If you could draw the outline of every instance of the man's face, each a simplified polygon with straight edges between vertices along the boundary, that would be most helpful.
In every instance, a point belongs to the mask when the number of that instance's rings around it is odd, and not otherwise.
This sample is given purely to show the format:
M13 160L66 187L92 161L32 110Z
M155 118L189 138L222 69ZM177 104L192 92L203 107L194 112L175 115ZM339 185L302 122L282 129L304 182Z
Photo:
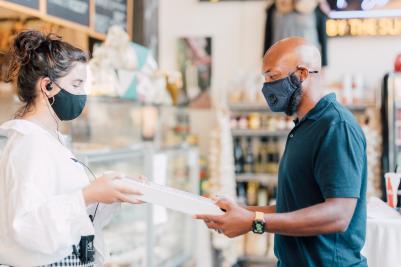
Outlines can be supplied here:
M263 66L263 70L264 78L265 82L270 82L285 78L291 74L297 71L297 64L290 55L286 56L279 55L279 57L278 57L274 55L269 55L265 57Z
M298 89L293 93L288 101L288 105L286 108L285 112L288 116L292 116L297 110L302 98L302 85L300 81L299 74L297 74L298 70L297 65L294 65L295 62L291 62L291 58L281 58L277 61L273 56L272 58L266 57L264 61L264 66L263 70L265 82L272 82L289 77L289 75L293 85L295 85ZM287 88L282 88L282 90L287 90Z

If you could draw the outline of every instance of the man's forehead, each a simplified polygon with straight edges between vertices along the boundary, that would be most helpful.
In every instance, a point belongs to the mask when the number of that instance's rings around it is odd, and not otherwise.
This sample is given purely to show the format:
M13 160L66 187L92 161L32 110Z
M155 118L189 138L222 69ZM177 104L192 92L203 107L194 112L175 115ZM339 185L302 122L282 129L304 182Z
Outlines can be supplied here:
M284 54L282 55L269 57L269 55L266 55L263 62L263 71L266 72L275 72L282 71L295 66L297 65L295 58L288 54Z

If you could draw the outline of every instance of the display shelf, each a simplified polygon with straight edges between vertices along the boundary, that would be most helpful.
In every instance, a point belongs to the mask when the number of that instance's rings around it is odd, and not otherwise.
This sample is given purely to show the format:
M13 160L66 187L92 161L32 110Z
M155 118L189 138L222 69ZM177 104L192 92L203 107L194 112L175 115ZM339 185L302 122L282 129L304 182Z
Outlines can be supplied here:
M156 266L173 267L179 267L185 265L189 260L190 262L191 257L187 255L183 254L185 255L179 253L172 258L170 258L167 262L163 263L161 262L156 265Z
M239 258L239 262L253 263L256 264L266 264L263 266L276 266L277 262L276 260L269 258L265 256L242 256Z
M267 105L256 104L248 103L239 103L237 104L230 104L229 107L230 110L236 112L262 112L273 113L268 107ZM351 104L343 105L347 108L352 111L357 111L362 112L369 108L374 107L374 103L362 103L358 104ZM398 108L401 108L401 102L397 104L396 104Z
M374 104L368 103L364 104L353 104L345 105L346 108L353 112L362 112L366 111L366 109L373 107L374 107Z
M93 162L97 161L112 160L120 158L124 158L128 155L139 154L143 154L144 149L152 147L149 143L139 143L137 144L123 148L116 148L106 147L101 149L91 150L79 149L75 148L74 151L77 157L81 158L86 157L84 158L89 158Z
M277 174L269 174L251 173L247 173L243 174L240 174L236 175L236 181L239 182L249 182L254 181L258 182L263 185L272 185L277 184Z
M262 136L271 137L286 137L289 133L291 131L287 130L283 130L273 131L263 129L259 130L243 129L232 129L232 134L234 137L241 136L259 136L264 137Z
M231 104L230 103L229 108L231 111L244 112L263 112L272 113L270 109L269 109L267 105L258 104L252 103L238 103L236 104Z

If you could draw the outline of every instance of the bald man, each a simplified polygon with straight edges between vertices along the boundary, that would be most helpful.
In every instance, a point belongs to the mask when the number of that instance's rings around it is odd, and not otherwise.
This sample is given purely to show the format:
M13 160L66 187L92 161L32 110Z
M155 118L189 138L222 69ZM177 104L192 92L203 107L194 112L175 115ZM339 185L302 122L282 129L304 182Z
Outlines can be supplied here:
M263 65L265 81L262 91L272 112L283 112L290 116L296 115L295 125L287 139L286 148L280 163L278 178L277 201L276 206L258 207L242 207L231 201L223 198L217 198L216 202L226 213L221 216L198 215L197 219L203 219L208 227L233 238L252 231L257 235L266 232L275 233L275 253L278 259L278 266L287 267L298 267L351 266L356 267L367 266L366 260L360 253L365 240L366 216L366 185L367 175L366 142L363 132L352 114L337 102L335 94L324 95L320 84L321 58L318 50L301 38L290 38L281 41L272 46L265 55Z

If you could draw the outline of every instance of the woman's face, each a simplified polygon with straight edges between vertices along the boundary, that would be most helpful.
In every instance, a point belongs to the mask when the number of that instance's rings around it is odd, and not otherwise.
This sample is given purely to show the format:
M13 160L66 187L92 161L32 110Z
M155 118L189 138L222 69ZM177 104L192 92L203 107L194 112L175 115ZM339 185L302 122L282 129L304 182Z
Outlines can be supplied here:
M80 62L76 62L70 72L65 76L61 78L56 81L56 85L52 85L54 89L58 89L57 94L60 90L59 86L60 87L65 90L72 94L78 95L82 95L87 94L86 90L87 72L87 65L88 64Z
M73 120L81 114L86 102L86 95L88 94L87 87L87 63L76 62L67 75L56 80L50 80L49 76L41 79L39 83L40 89L43 93L42 96L35 105L36 108L43 107L42 111L47 111L49 108L49 102L53 109L53 110L60 120ZM62 88L64 92L61 92ZM51 88L51 90L47 90Z

